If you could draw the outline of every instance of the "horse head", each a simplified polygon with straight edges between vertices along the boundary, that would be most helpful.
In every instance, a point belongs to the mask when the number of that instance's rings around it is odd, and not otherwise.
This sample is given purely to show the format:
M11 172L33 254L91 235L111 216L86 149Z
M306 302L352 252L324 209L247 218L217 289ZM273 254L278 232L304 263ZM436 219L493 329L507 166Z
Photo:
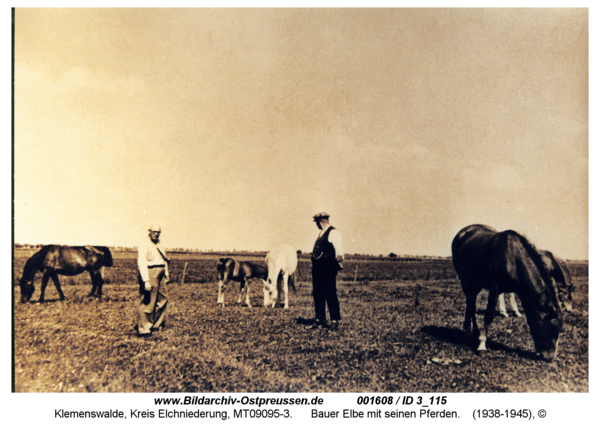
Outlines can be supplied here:
M525 296L525 302L526 316L535 345L536 351L545 361L553 360L557 351L560 333L562 329L563 320L562 307L571 307L571 289L567 285L563 270L549 251L537 251L526 239L522 238L522 242L537 267L538 272L531 270L529 277L533 279L527 282L530 287ZM564 289L564 294L561 298L561 289Z
M50 247L50 245L44 247L33 255L26 261L19 284L21 291L21 302L26 303L30 301L35 290L34 283L35 276L38 271L42 271L41 267Z
M32 296L35 291L35 288L32 281L33 280L29 281L23 277L19 282L19 285L21 289L21 303L28 303L31 299Z
M533 340L535 345L536 351L545 361L550 361L554 359L558 348L559 334L562 328L562 315L558 303L549 310L533 310L527 318Z
M270 277L268 277L267 280L261 279L263 283L263 290L264 296L263 307L275 307L278 300L278 292L277 279L274 280Z
M230 267L230 264L233 264L235 261L231 258L220 258L217 264L217 279L220 280L224 280L225 274L226 272L229 277L233 274L233 268Z

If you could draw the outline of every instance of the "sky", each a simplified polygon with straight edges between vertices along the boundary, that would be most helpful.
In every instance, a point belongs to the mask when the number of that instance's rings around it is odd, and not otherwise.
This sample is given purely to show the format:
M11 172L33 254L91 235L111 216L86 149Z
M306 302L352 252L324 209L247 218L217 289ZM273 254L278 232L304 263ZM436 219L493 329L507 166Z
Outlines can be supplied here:
M523 233L536 245L567 259L588 259L588 9L15 9L13 184L14 188L14 242L136 246L151 223L161 223L163 244L171 248L266 251L279 242L309 252L318 232L311 217L325 210L343 237L346 253L450 256L451 241L460 229L475 222Z

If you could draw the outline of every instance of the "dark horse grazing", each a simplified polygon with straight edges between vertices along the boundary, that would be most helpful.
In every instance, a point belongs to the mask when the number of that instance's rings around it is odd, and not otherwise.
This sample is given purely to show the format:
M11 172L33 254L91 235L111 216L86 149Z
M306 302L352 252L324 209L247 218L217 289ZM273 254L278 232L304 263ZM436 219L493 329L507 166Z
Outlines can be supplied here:
M549 251L538 251L526 238L511 230L499 232L489 226L481 225L471 225L463 229L457 234L452 243L453 264L461 281L462 288L466 298L466 307L464 329L470 332L472 323L474 333L480 340L479 351L486 350L485 344L489 327L493 320L499 293L515 292L521 301L537 351L545 361L553 360L557 350L559 334L562 327L562 307L570 307L572 284L565 277L564 270ZM484 321L484 328L480 335L476 320L476 297L484 287L490 291Z
M35 290L34 281L35 276L38 271L43 272L40 301L44 303L44 295L48 281L51 277L62 301L65 298L57 275L72 276L79 275L85 271L89 272L92 282L91 297L96 293L98 297L102 297L102 286L104 282L101 272L103 266L109 267L113 266L112 254L108 248L103 246L71 246L47 245L28 259L23 270L23 274L19 284L21 288L21 303L29 302Z
M217 276L219 281L218 288L218 296L217 305L225 306L225 300L224 295L226 286L229 280L240 282L240 289L238 297L238 304L241 304L242 298L242 293L246 290L246 295L245 302L248 307L251 307L249 296L249 281L253 278L259 278L266 279L268 275L267 268L261 266L251 262L243 261L238 261L231 258L220 258L217 267Z

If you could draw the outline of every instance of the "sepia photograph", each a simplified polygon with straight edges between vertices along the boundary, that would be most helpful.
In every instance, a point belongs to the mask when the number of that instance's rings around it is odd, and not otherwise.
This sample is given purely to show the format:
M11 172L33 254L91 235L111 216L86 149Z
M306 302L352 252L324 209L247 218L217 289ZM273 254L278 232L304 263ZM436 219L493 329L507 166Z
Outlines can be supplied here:
M274 393L279 397L359 393L385 396L406 393L588 394L590 390L589 313L589 8L268 8L16 8L12 13L12 394L99 393L188 393L215 397L227 393Z

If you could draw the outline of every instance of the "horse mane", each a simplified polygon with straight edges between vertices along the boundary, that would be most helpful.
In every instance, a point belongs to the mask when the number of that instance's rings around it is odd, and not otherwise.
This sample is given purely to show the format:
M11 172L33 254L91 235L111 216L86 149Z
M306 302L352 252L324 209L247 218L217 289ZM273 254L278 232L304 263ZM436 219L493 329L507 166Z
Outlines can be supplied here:
M29 282L33 276L37 273L41 263L45 258L50 249L51 249L52 245L46 245L37 252L30 257L26 262L24 267L22 276L21 281L26 280L24 281Z
M533 243L532 243L523 235L511 230L508 231L516 237L517 237L538 269L546 286L544 287L548 290L551 290L558 304L558 290L553 286L547 286L553 283L552 278L552 273L545 264L539 251Z

